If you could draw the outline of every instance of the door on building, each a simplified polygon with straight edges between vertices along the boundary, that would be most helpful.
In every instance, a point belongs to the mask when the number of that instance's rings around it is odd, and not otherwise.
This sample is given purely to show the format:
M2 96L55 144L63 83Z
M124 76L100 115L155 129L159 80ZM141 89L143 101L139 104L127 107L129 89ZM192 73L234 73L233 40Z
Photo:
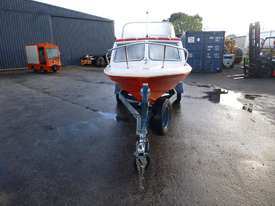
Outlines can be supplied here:
M44 49L43 47L40 47L38 48L39 52L39 56L40 64L46 64L46 61Z

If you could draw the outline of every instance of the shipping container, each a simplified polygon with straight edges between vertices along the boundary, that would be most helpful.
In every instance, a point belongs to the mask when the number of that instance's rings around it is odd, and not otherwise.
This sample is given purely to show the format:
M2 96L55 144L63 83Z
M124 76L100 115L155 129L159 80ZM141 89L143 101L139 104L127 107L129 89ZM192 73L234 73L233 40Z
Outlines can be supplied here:
M192 66L193 72L217 72L221 71L222 67L223 60L224 46L224 39L225 31L209 31L207 32L186 32L183 38L183 43L189 52L189 56L188 63Z

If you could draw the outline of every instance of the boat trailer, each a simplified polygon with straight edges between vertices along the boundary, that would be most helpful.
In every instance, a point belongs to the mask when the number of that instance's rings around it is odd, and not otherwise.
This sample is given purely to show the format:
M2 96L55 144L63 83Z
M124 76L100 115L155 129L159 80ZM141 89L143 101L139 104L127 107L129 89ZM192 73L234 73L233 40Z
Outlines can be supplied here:
M154 105L150 105L149 103L150 89L148 84L144 83L140 91L142 99L140 103L132 99L122 91L117 84L115 88L115 92L117 99L118 103L122 103L125 107L132 115L136 120L136 133L137 137L136 148L134 153L135 159L135 166L139 174L143 175L145 170L146 170L150 163L149 151L150 147L149 143L148 132L149 121L153 115L151 110ZM164 98L168 100L170 106L177 101L180 101L181 96L183 92L183 86L180 82L173 91L171 91L164 96L159 98ZM164 122L159 122L162 124L166 124L168 128L171 117L171 110L168 110L166 114L163 114L167 117L164 118ZM138 110L134 105L138 106Z

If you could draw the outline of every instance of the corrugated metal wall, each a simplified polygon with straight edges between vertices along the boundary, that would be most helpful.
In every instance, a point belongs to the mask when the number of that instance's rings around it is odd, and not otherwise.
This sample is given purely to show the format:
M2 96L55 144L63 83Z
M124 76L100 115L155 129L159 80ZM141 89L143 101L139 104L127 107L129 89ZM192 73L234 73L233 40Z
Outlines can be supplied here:
M66 65L73 64L79 64L79 58L88 53L96 55L101 55L105 53L107 49L111 48L114 40L114 26L112 20L102 18L73 11L57 7L26 0L0 0L0 17L1 21L0 32L0 69L14 68L19 67L24 67L26 64L25 50L24 49L25 45L41 42L52 42L58 44L61 50L62 56L62 63Z
M26 65L25 47L24 46L28 44L32 44L36 42L50 42L52 39L50 32L49 23L48 23L50 16L44 15L33 14L25 13L21 13L6 11L1 11L0 14L1 23L0 32L1 36L0 45L0 68L8 68L24 66Z
M53 17L52 20L54 38L56 43L60 45L60 50L61 50L63 62L66 64L79 64L79 58L85 54L101 55L105 53L108 49L112 47L113 42L114 38L109 36L113 33L113 27L111 27L109 22L87 21L76 19L72 20L68 18L57 17ZM70 31L70 34L68 35L67 31ZM64 29L58 29L64 27ZM69 58L65 58L66 55Z

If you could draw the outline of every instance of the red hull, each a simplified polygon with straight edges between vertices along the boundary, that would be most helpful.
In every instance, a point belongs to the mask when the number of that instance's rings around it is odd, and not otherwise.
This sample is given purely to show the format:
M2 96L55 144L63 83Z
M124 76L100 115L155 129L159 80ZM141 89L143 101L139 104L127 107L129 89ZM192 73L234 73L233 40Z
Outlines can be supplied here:
M189 73L185 74L182 74L165 76L153 77L129 77L113 76L109 76L111 80L112 80L118 84L122 90L126 91L131 94L139 101L141 101L141 96L140 91L143 84L144 83L148 83L150 90L150 102L152 103L154 102L165 93L174 88L175 88L178 83L186 78L189 74Z

